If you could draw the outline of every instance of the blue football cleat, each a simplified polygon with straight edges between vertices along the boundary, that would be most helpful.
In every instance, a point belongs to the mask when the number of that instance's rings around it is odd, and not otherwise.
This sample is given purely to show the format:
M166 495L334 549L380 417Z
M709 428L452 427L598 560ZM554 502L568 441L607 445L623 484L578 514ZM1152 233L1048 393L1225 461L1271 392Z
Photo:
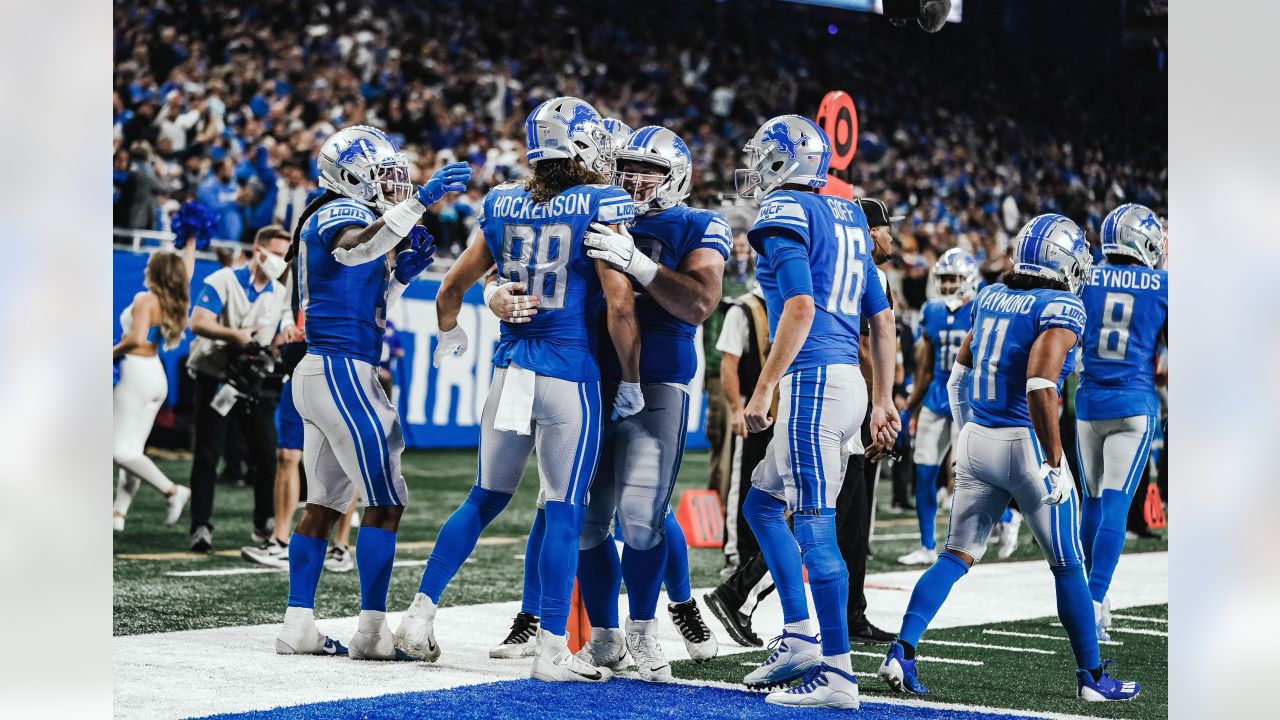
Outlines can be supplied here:
M1100 678L1095 681L1087 670L1077 670L1078 698L1087 701L1095 702L1108 701L1126 701L1136 698L1140 693L1140 685L1134 681L1122 681L1111 678L1106 671L1109 666L1116 664L1114 660L1105 660L1102 665L1102 673Z
M918 695L927 695L928 689L918 681L916 659L906 659L902 645L894 641L878 672L878 677L889 685L893 691Z
M326 637L322 654L341 656L347 656L349 653L348 648L333 638Z

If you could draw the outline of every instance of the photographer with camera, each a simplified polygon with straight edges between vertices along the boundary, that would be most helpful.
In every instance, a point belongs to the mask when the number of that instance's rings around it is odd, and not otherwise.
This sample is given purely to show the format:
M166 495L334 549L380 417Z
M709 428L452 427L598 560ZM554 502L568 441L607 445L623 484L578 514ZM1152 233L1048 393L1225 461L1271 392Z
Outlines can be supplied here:
M299 339L302 334L292 321L288 293L282 281L288 268L285 258L291 236L280 226L271 225L257 231L249 264L238 269L224 268L208 275L194 305L189 324L195 335L186 367L194 379L194 449L190 483L192 489L191 550L204 553L212 549L212 516L217 464L224 451L228 423L239 422L247 440L253 475L254 500L253 521L255 539L260 542L270 535L269 521L273 516L273 502L276 438L274 415L280 392L280 380L273 355L274 345Z

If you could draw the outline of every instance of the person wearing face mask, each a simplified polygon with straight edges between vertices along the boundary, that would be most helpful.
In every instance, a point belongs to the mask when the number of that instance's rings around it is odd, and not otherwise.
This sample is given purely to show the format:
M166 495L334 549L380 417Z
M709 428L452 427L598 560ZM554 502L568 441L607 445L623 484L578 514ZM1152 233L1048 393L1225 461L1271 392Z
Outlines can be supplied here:
M228 424L233 421L241 424L249 447L254 485L254 541L261 542L269 536L273 507L276 432L274 421L276 399L268 395L256 399L239 396L227 382L229 361L237 353L254 344L264 347L297 340L301 334L292 321L288 290L282 281L288 268L285 258L290 242L290 234L278 225L263 227L256 235L249 263L238 269L224 268L209 274L198 294L190 318L190 326L196 337L191 344L187 367L194 380L194 448L190 482L193 493L190 542L192 551L206 552L213 548L212 516L217 462L224 452Z

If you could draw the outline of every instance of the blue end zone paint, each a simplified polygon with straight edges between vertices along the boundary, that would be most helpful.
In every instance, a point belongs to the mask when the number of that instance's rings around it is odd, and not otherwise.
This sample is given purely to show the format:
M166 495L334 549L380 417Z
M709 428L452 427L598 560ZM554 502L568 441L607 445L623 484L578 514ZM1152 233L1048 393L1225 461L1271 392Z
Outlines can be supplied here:
M557 718L586 720L639 718L667 720L687 720L691 717L732 718L739 720L796 720L798 710L765 704L763 694L712 687L669 684L652 684L634 680L617 679L600 685L580 683L550 683L533 680L507 681L428 692L392 694L369 698L329 702L209 717L230 720L282 720L286 718L305 718L309 720L358 718L398 720L425 719L490 720L537 717L553 708ZM1017 720L1028 716L881 704L865 698L857 717L866 720ZM852 717L845 711L808 709L801 712L805 720Z

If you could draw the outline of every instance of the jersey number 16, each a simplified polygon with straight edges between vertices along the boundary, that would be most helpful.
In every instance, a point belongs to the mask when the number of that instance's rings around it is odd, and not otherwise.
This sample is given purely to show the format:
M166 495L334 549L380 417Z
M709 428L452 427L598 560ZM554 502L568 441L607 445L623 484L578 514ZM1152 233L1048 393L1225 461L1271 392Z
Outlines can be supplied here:
M861 228L837 224L833 226L836 234L837 261L831 289L826 305L827 312L837 314L858 317L863 284L864 260L860 255L866 249L866 237Z

